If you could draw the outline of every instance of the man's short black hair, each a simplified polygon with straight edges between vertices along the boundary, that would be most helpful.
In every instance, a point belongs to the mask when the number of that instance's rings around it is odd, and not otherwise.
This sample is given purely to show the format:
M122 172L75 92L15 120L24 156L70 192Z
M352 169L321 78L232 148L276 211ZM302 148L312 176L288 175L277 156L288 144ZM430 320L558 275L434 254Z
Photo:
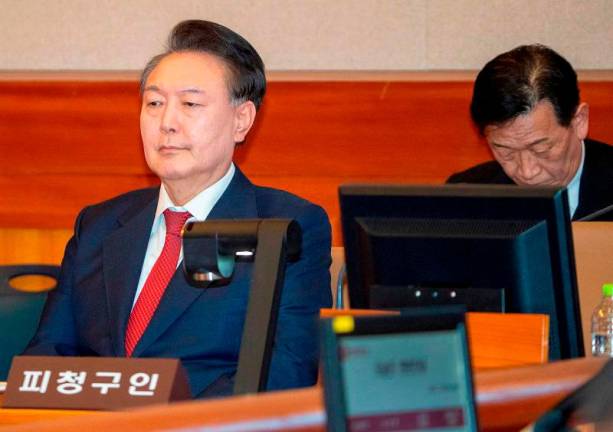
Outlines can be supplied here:
M167 48L165 52L154 57L148 62L142 73L140 83L141 95L144 90L146 82L152 70L159 64L162 59L170 54L178 52L187 52L204 53L216 56L224 62L228 70L229 90L233 103L241 103L248 100L252 101L257 110L260 106L266 91L266 81L263 61L252 45L240 35L224 26L213 22L201 20L187 20L179 23L174 27L169 36Z
M569 126L579 104L579 91L576 74L570 63L552 49L543 45L524 45L499 55L487 63L477 76L474 86L470 110L472 118L481 133L489 125L500 125L520 115L529 113L539 101L546 100L552 104L558 123L562 126Z

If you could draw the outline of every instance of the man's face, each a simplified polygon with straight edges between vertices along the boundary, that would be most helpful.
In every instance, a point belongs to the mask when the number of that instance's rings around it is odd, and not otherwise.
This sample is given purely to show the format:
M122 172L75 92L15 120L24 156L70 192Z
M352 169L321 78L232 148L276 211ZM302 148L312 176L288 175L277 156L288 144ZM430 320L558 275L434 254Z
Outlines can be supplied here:
M225 174L232 160L235 143L243 141L256 115L251 102L232 104L227 83L227 70L223 61L213 55L189 52L181 52L168 55L152 70L145 84L141 106L140 125L145 157L150 168L167 185L192 189L192 195L209 186ZM245 118L246 105L253 118Z
M557 120L553 107L550 102L543 100L538 103L531 112L517 117L501 125L486 126L484 134L496 160L500 163L506 174L518 185L542 185L565 186L573 179L581 160L581 142L587 136L588 124L588 106L584 103L579 106L571 123L568 127L561 126Z

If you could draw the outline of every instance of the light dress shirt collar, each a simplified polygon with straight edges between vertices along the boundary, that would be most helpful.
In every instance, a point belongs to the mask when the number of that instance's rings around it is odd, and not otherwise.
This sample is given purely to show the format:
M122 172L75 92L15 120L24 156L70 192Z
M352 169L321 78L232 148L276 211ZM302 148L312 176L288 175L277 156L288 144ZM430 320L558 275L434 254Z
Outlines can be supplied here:
M226 174L215 183L204 190L183 206L176 206L170 198L163 184L161 184L157 207L142 268L133 303L133 306L141 292L146 280L161 252L163 248L166 234L166 228L163 213L167 208L173 211L187 211L193 216L188 220L197 220L202 221L206 219L217 202L226 190L230 183L236 171L234 164L231 164ZM180 255L176 266L182 261L183 255L183 251L181 247Z
M567 192L568 196L570 215L572 219L578 206L579 200L580 181L584 166L585 156L585 145L582 140L581 161L579 166L575 175L567 187Z
M226 174L215 183L198 194L183 206L176 206L170 198L163 184L161 186L152 232L162 228L165 236L165 227L162 214L167 209L174 211L188 211L192 216L189 220L195 220L204 221L221 196L226 190L234 175L235 171L235 165L231 164Z

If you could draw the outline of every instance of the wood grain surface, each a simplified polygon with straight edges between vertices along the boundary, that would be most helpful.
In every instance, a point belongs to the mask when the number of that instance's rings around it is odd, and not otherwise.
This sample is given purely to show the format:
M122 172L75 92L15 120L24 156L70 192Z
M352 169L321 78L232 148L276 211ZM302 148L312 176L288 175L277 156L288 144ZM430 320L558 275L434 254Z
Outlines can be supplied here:
M325 432L325 422L322 390L320 386L303 389L232 397L206 401L193 401L131 410L122 412L93 413L70 411L0 409L0 431L74 432L106 430L152 431L171 430L266 430L304 432L308 431ZM585 358L555 362L550 364L498 370L476 372L474 379L480 430L493 432L516 431L530 423L591 377L603 366L605 358Z
M247 142L237 150L235 161L255 183L286 189L322 205L332 221L335 246L341 244L337 190L339 184L353 182L441 183L452 173L490 158L489 152L471 125L468 110L472 86L471 81L381 81L272 81L265 102ZM142 153L139 132L139 99L136 81L54 80L27 81L6 79L0 82L0 227L70 228L82 207L133 189L155 185L159 182L147 169ZM613 143L613 81L588 81L581 84L582 96L591 106L590 136Z

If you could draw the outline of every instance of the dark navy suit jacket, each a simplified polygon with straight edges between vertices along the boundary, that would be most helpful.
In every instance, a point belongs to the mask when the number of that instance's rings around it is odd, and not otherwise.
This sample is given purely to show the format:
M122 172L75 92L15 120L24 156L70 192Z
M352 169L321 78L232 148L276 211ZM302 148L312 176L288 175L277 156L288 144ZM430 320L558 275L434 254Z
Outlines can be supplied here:
M158 200L159 188L135 191L84 209L76 221L74 235L67 245L57 289L50 293L38 330L24 353L34 355L125 356L124 336L147 246ZM329 274L331 237L328 219L323 209L286 192L254 186L238 169L229 186L209 215L209 219L234 218L294 218L303 230L303 244L300 260L287 266L268 385L268 390L307 386L316 383L318 361L316 320L320 308L332 305ZM180 267L170 282L150 323L134 351L133 357L168 357L180 359L187 373L193 396L205 397L231 394L249 293L252 263L237 263L231 283L226 286L202 289L189 286Z
M580 182L578 206L572 220L580 219L613 204L613 146L592 140L585 139L585 157L583 170ZM496 184L514 184L512 179L508 177L498 162L494 161L489 161L452 175L447 179L447 183L473 183Z

